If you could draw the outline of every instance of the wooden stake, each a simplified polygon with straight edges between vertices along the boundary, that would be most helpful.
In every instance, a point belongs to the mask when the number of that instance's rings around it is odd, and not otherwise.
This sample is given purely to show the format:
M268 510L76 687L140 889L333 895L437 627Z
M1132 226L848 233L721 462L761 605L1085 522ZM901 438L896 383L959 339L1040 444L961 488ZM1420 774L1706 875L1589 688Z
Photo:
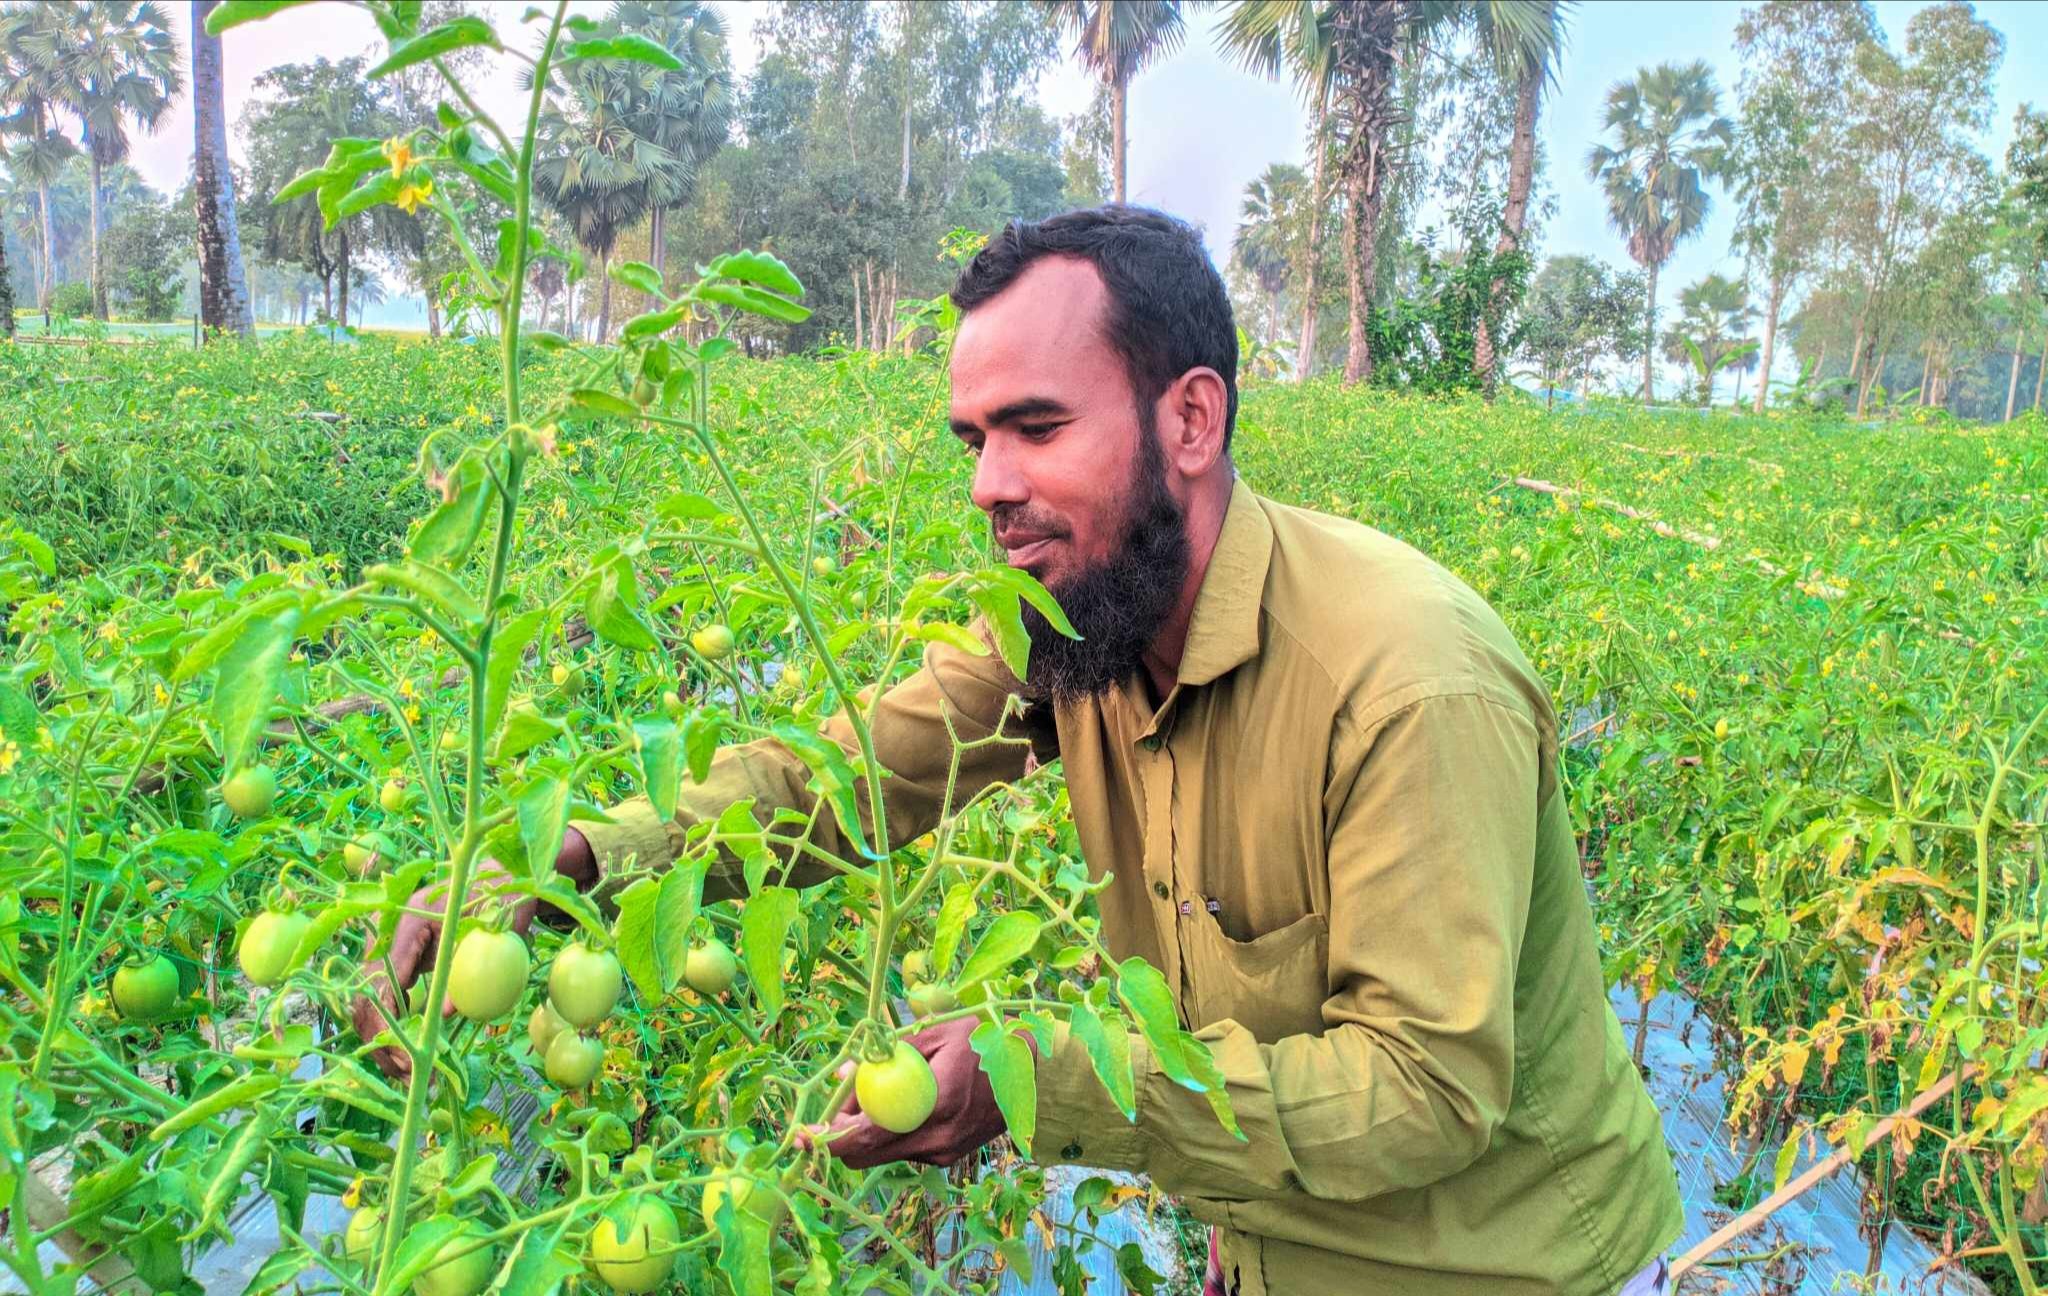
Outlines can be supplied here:
M1960 1081L1975 1071L1972 1065L1950 1073L1914 1098L1907 1106L1878 1122L1859 1146L1846 1144L1787 1183L1783 1187L1697 1244L1670 1266L1670 1277L1674 1290L1679 1279L1706 1259L1758 1225L1846 1165L1885 1136L1900 1122L1912 1119L1953 1090Z

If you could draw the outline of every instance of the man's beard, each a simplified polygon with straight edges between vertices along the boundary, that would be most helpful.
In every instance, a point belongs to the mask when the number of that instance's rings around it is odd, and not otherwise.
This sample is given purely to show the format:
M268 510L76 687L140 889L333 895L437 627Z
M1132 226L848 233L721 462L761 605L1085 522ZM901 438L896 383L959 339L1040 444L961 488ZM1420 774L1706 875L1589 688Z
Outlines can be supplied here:
M1123 533L1109 558L1050 588L1082 639L1067 638L1026 602L1021 613L1031 642L1026 693L1062 705L1100 697L1141 666L1143 653L1151 645L1175 608L1191 562L1183 512L1166 488L1165 461L1150 418L1141 417L1139 459L1126 500Z

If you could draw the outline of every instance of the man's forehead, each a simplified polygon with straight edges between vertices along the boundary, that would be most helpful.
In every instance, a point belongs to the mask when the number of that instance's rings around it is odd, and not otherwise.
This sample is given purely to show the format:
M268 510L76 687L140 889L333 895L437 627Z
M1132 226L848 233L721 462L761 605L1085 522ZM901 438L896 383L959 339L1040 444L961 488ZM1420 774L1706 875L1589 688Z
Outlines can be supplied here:
M1016 399L1018 393L1041 394L1052 388L1070 388L1100 374L1108 347L1100 322L1109 297L1094 265L1078 258L1050 257L1033 264L1009 287L962 319L951 357L954 417L974 421Z

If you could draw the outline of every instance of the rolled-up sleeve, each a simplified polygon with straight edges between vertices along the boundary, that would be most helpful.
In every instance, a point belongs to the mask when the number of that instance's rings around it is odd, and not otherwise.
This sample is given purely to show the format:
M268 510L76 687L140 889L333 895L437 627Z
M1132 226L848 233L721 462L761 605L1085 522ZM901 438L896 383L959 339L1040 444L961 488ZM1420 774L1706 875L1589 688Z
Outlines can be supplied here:
M1035 747L1042 761L1052 756L1051 722L1004 711L1018 683L996 654L976 655L946 643L929 644L919 670L882 694L870 720L870 734L885 775L882 786L889 842L898 846L933 828L944 811L950 774L956 807L988 784L1023 776L1027 753ZM678 858L691 826L716 819L730 804L751 799L762 823L783 807L808 812L815 801L810 770L799 756L773 738L719 749L704 780L694 783L685 774L674 819L663 820L645 796L628 799L606 811L608 822L576 821L607 880L630 858L659 870ZM739 858L723 849L705 877L706 900L746 894ZM850 860L858 857L834 815L819 814L808 839L818 850ZM790 885L810 886L835 875L830 865L810 854L783 849ZM842 712L825 725L824 735L839 745L858 771L862 757L852 726ZM864 781L857 797L863 833L873 842L873 819ZM954 772L955 735L962 745ZM1011 741L988 742L999 731Z
M1222 1072L1244 1140L1225 1131L1204 1098L1167 1078L1135 1037L1138 1119L1127 1123L1095 1078L1086 1051L1063 1035L1039 1068L1039 1158L1145 1172L1167 1192L1216 1200L1253 1201L1300 1192L1331 1200L1360 1200L1445 1179L1479 1159L1509 1108L1515 1076L1514 987L1532 887L1543 757L1538 731L1525 707L1477 688L1417 687L1344 716L1334 735L1324 804L1329 882L1329 995L1321 1007L1325 1031L1260 1043L1236 1021L1214 1022L1197 1032Z

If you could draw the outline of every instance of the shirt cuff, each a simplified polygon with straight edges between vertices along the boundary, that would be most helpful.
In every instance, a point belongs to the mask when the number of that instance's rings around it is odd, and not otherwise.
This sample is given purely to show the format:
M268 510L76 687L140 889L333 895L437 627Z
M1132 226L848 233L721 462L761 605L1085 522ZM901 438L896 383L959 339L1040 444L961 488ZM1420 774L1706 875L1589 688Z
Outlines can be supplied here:
M1143 1173L1145 1169L1141 1131L1142 1105L1136 1121L1127 1120L1099 1079L1085 1045L1071 1038L1066 1021L1055 1022L1054 1048L1036 1064L1037 1116L1032 1146L1033 1159L1041 1165L1078 1164L1095 1168ZM1128 1038L1138 1104L1142 1104L1145 1082L1153 1064L1144 1038L1131 1032Z
M634 798L605 810L609 822L575 820L570 824L587 840L598 871L598 880L590 895L601 902L612 900L621 886L617 880L624 866L635 861L643 867L660 869L675 861L681 846L682 827L660 817L646 798Z

